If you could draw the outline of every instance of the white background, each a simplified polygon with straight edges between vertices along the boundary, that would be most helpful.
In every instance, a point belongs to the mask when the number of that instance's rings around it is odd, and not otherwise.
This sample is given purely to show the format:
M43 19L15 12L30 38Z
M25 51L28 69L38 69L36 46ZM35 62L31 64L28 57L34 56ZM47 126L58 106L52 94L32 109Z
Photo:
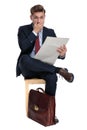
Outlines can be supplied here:
M87 7L86 0L47 0L49 1L43 0L7 0L9 1L3 0L0 4L0 129L4 130L6 129L13 130L17 130L21 129L25 130L34 129L49 129L49 130L53 129L58 128L58 130L65 130L63 129L69 130L80 129L87 130L87 79L86 75L87 71L87 65L86 61L87 51L86 47L87 41ZM16 78L16 71L15 73L17 59L20 52L20 50L18 46L17 38L17 34L18 28L20 25L28 24L31 22L29 17L30 13L30 8L35 4L43 4L46 10L46 15L45 26L52 28L54 28L56 33L58 37L69 37L70 39L67 45L67 49L68 49L65 61L59 60L54 64L57 66L68 67L69 71L74 73L75 77L75 79L73 83L69 83L64 80L65 79L60 78L57 86L56 97L56 114L60 122L56 125L45 127L31 120L26 117L25 108L25 88L24 81L22 76Z

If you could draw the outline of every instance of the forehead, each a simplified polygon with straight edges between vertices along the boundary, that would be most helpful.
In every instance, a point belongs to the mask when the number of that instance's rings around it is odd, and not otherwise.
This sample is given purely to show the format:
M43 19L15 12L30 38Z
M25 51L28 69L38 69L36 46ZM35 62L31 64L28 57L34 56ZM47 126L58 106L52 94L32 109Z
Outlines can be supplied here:
M43 12L36 12L31 16L37 16L38 17L45 16L45 13Z

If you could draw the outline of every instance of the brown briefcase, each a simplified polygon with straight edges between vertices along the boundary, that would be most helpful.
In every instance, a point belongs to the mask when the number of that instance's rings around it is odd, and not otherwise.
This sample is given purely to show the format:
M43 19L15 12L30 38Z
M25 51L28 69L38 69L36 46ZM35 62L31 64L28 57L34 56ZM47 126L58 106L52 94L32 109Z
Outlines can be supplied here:
M28 117L33 120L45 126L47 126L55 124L55 97L53 96L49 96L51 95L46 94L42 88L39 88L36 90L31 89L29 95L28 111ZM44 92L39 91L41 90Z

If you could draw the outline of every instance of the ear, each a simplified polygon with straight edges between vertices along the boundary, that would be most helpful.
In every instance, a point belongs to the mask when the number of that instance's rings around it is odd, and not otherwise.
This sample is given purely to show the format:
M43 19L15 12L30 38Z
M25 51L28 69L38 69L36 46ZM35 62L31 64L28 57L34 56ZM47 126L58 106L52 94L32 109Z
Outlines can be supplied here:
M30 19L32 20L32 15L30 15Z

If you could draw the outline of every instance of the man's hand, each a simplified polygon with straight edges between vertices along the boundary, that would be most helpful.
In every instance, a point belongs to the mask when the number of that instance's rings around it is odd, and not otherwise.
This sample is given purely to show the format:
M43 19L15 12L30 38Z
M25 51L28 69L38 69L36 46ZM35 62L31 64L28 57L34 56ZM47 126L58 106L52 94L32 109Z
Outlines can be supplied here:
M58 48L57 49L58 52L61 57L65 56L67 51L67 49L65 45L62 46Z
M39 33L43 27L43 24L37 23L35 23L33 27L33 31L36 33Z

